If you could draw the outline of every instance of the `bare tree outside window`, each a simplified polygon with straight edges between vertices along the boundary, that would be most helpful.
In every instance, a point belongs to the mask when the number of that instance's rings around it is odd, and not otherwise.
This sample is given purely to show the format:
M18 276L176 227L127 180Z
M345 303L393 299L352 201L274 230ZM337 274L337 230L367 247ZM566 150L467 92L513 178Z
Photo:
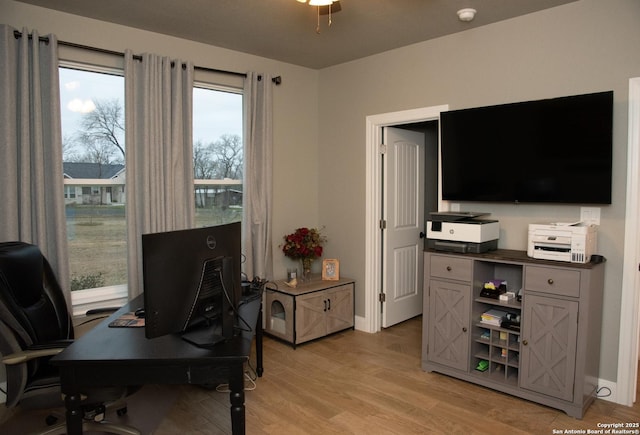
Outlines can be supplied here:
M127 284L125 207L124 78L120 75L59 67L63 142L64 193L68 236L71 279L71 290L78 290Z
M243 141L242 136L242 94L197 87L194 90L194 146L193 151L195 184L194 190L196 209L196 226L216 225L240 221L242 216Z

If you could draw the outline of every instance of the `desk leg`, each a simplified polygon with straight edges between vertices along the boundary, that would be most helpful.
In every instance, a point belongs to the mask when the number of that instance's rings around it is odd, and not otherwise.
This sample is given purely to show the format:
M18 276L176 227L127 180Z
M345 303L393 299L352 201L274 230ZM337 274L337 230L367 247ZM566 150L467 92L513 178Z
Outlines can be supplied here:
M258 377L261 377L263 373L263 339L262 316L262 304L259 311L257 323L256 334L256 350L257 368L256 370Z
M234 435L245 435L245 411L244 376L244 364L239 364L238 366L232 367L232 372L229 381L231 411L232 433Z
M74 394L66 394L65 399L67 435L81 435L83 431L83 415L81 407L81 401L82 399L80 394L72 393Z

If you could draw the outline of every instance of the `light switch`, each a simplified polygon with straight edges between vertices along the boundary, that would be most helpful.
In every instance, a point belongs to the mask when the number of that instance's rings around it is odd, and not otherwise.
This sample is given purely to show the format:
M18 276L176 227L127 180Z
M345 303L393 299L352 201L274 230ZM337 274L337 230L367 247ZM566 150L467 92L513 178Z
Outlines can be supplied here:
M580 220L586 224L591 224L600 225L600 211L601 211L600 207L581 207L580 212Z

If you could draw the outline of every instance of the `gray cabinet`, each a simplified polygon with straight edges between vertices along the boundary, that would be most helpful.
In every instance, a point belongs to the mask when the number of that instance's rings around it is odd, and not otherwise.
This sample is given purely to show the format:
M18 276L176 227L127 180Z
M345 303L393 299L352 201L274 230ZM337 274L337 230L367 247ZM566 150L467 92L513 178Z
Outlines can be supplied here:
M424 254L425 276L422 364L424 370L442 373L562 410L579 419L595 397L599 372L601 314L605 264L575 264L531 259L523 251L499 250L481 254L456 254L428 250ZM509 291L522 291L522 300L502 301L481 296L480 292L485 282L496 279L505 280ZM520 326L486 322L486 313L494 309L521 319Z
M470 308L470 285L434 279L431 280L428 307L428 311L429 318L433 319L433 327L428 330L430 350L427 354L427 358L434 363L444 364L450 367L465 371L469 364L468 351Z
M523 318L523 330L527 332L523 337L521 352L522 356L522 365L520 381L520 387L565 400L572 401L574 397L574 377L575 373L578 306L579 302L534 295L526 295Z

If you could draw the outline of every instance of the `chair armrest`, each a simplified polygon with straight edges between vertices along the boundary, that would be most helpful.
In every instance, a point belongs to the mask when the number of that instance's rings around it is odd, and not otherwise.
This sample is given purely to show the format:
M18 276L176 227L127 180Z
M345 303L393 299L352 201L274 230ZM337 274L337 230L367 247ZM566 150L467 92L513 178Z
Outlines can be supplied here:
M98 308L89 310L84 314L87 316L94 315L107 314L111 314L121 308L119 307L106 307L102 308Z
M99 308L88 310L85 314L86 320L80 322L74 325L74 328L78 328L88 324L91 324L95 322L100 321L108 317L115 312L121 308L119 307L105 307L103 308Z
M50 343L37 345L28 348L24 350L3 356L0 362L7 365L14 365L23 363L33 359L49 356L53 356L58 354L74 341L72 340L59 340Z

